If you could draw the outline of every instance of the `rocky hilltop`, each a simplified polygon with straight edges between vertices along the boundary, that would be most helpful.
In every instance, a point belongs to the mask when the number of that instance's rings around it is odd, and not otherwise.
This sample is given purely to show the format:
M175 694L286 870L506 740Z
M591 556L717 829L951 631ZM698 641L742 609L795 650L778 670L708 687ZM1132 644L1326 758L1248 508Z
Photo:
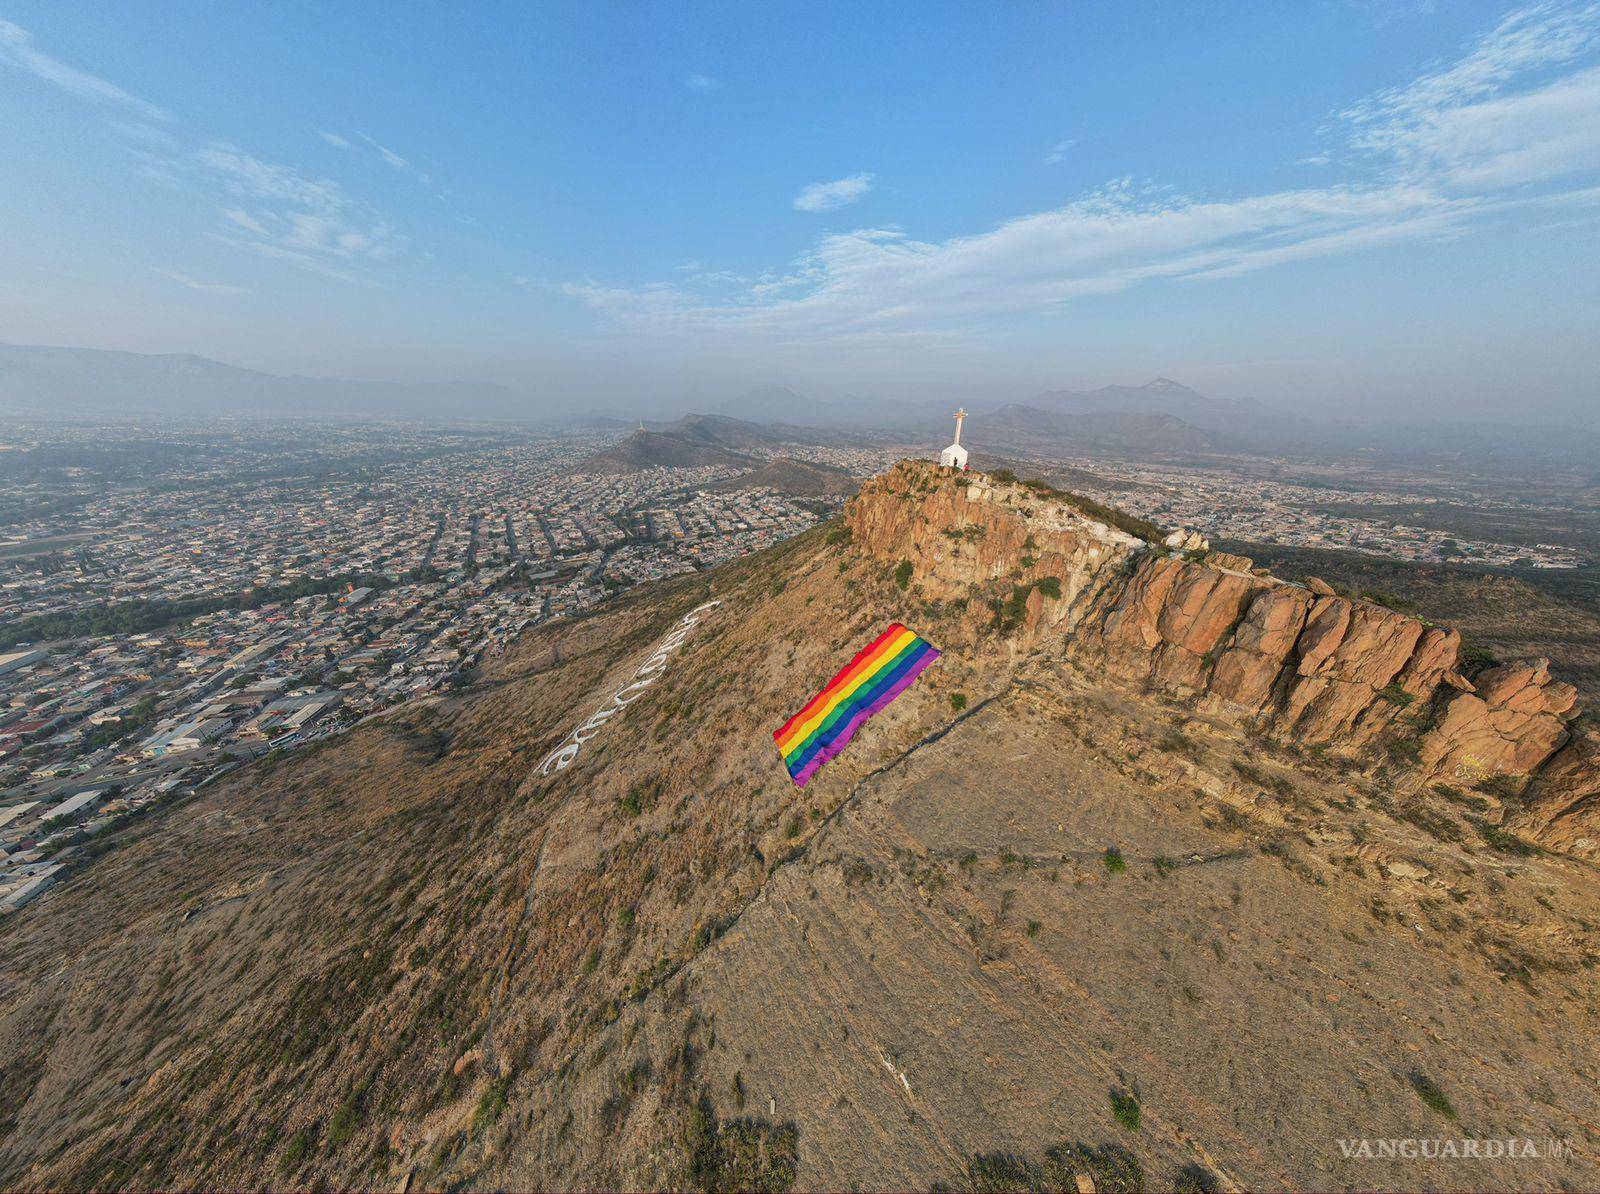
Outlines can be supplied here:
M863 489L842 520L716 570L641 587L587 615L539 626L458 693L400 707L314 749L256 763L105 842L102 858L0 925L0 1187L36 1189L1190 1189L1593 1188L1600 1184L1599 878L1591 861L1597 753L1563 686L1541 665L1474 664L1451 632L1355 598L1261 575L1247 562L1047 487L906 463ZM866 641L897 619L937 643L944 655L802 790L790 784L770 737ZM1375 1160L1359 1143L1399 1138L1565 1141L1572 1149L1534 1158Z
M1060 649L1109 675L1196 702L1200 710L1254 731L1377 763L1384 758L1415 763L1416 778L1464 783L1509 782L1519 788L1534 776L1535 806L1523 822L1537 836L1593 856L1600 845L1600 778L1593 739L1574 737L1571 727L1581 711L1576 688L1552 677L1548 659L1479 667L1469 679L1459 632L1357 597L1341 595L1314 578L1301 583L1272 576L1243 557L1160 541L1116 530L1078 499L1039 483L1025 484L908 461L869 484L848 510L849 523L860 548L886 562L906 560L917 583L932 596L966 602L965 631L975 636L1011 602L1021 651L1058 639Z

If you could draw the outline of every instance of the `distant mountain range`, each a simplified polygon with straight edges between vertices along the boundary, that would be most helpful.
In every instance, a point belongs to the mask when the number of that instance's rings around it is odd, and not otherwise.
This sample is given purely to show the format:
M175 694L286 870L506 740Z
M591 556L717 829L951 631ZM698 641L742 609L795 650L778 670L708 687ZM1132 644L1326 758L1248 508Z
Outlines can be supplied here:
M483 381L404 383L273 375L191 355L152 355L108 350L0 344L0 409L14 413L95 414L147 414L188 417L271 414L329 417L449 417L524 420L534 414L530 398L498 383Z
M1592 429L1507 422L1346 420L1302 417L1251 399L1217 400L1164 376L1144 385L1046 391L1020 403L970 400L972 446L1014 452L1032 447L1188 454L1297 451L1374 453L1391 459L1447 461L1475 468L1520 467L1534 459L1548 466L1583 467L1600 451L1600 436ZM471 380L414 383L276 375L187 354L155 355L86 348L0 344L0 414L201 418L267 416L364 419L392 418L556 424L573 431L622 431L635 421L615 411L560 416L526 392L491 381ZM863 444L893 438L937 447L947 441L954 398L894 402L860 397L819 401L778 385L757 390L672 423L650 423L647 430L694 438L692 423L711 433L716 449L746 452L758 443Z
M765 422L714 414L690 414L670 423L645 422L646 429L683 435L740 451L790 444L839 447L862 446L875 442L875 437L858 432L796 424L782 419Z
M1163 377L1139 387L1111 385L1090 391L1051 390L1034 398L1030 405L1053 414L1074 416L1109 413L1130 416L1161 416L1181 420L1202 430L1252 440L1273 436L1290 437L1306 435L1314 426L1310 421L1282 412L1253 399L1222 400L1205 397L1190 387Z
M1010 446L1045 445L1154 450L1165 452L1225 452L1304 441L1318 433L1319 425L1253 400L1218 400L1165 377L1141 386L1112 385L1089 391L1047 391L1024 403L1011 402L989 408L973 402L970 433ZM948 400L917 402L832 402L808 399L782 386L754 391L713 409L737 413L745 420L929 434L947 425L953 406Z
M0 344L0 410L14 413L195 417L260 415L528 420L539 416L529 396L490 380L410 383L275 375L192 355L153 355L97 349ZM1142 387L1110 386L1094 391L1051 391L1030 401L977 410L971 430L1014 446L1020 441L1185 452L1228 451L1232 441L1254 443L1303 435L1310 424L1253 402L1213 400L1164 377ZM648 423L647 431L669 439L631 438L597 461L598 467L635 468L671 460L732 463L722 455L785 443L846 446L871 442L873 432L941 439L953 406L948 400L905 402L812 399L780 386L760 389L672 423ZM567 421L572 429L601 430L626 427L622 419L590 414Z
M912 402L872 399L847 399L831 401L805 397L786 387L779 386L756 390L711 407L711 412L757 423L777 423L819 428L849 428L879 430L903 430L926 427L947 417L953 408L947 400Z
M1059 413L1024 404L1010 404L988 413L971 417L968 437L995 447L1037 444L1075 444L1086 447L1134 450L1141 448L1159 452L1202 453L1230 450L1234 447L1227 437L1191 424L1171 413L1148 411L1091 410L1073 414Z

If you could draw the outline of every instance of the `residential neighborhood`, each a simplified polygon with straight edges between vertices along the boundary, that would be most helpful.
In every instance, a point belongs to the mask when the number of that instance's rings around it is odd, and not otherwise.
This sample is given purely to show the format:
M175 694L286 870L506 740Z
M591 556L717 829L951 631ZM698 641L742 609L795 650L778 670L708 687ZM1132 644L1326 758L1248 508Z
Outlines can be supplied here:
M741 473L728 467L660 468L619 475L586 475L580 464L611 436L530 437L507 443L445 436L424 442L402 427L386 443L393 460L346 474L266 451L278 476L228 483L208 464L185 476L181 467L137 485L85 485L65 537L48 511L0 551L0 625L10 629L0 673L0 912L20 907L50 890L64 867L93 854L97 839L162 798L177 798L258 756L303 747L380 711L461 684L483 658L502 652L520 632L549 618L576 615L638 583L710 567L806 530L839 506L839 499L795 499L770 490L729 487ZM870 472L881 465L882 452L811 448L813 458ZM348 431L333 440L365 458L375 433ZM37 495L18 485L9 499L60 504L67 494Z

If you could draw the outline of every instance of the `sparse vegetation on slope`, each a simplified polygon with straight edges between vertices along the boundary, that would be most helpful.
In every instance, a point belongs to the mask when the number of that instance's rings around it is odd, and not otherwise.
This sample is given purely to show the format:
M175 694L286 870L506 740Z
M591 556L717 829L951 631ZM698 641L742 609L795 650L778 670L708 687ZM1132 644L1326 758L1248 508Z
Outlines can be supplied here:
M993 634L984 589L895 578L909 550L872 556L870 523L847 538L826 527L718 571L640 587L592 614L539 628L461 693L369 723L319 749L251 766L172 814L144 818L91 873L0 927L0 1179L13 1186L830 1188L1008 1182L1055 1190L1086 1176L1103 1189L1270 1187L1362 1183L1336 1150L1351 1072L1395 1074L1365 1093L1375 1117L1426 1113L1392 1059L1425 1048L1430 1073L1461 1108L1519 1106L1536 1083L1551 1087L1550 1132L1572 1135L1595 1050L1583 1018L1595 995L1586 924L1600 921L1594 877L1557 854L1501 855L1467 817L1495 828L1522 790L1375 780L1375 761L1249 733L1187 700L1121 682L1045 640ZM788 781L770 734L889 620L914 616L945 656L803 791ZM626 683L688 608L720 600L638 698L603 723L565 769L538 776L539 761ZM995 523L987 539L927 534L938 551L1066 557L1060 539ZM1417 1181L1486 1181L1485 1171L1422 1166ZM1062 1118L1101 1128L1087 1143L1058 1143ZM1002 595L1019 578L998 558L984 562Z

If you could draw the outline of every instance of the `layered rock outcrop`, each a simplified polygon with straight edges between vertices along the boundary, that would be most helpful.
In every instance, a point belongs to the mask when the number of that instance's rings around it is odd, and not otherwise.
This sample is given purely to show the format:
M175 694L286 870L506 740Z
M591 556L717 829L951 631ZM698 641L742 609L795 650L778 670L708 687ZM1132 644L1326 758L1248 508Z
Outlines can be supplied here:
M1080 649L1100 649L1124 678L1152 678L1175 693L1197 695L1204 710L1254 727L1319 744L1363 746L1396 723L1402 710L1433 698L1454 668L1460 645L1459 635L1374 604L1332 594L1320 595L1288 582L1152 552L1140 560L1123 592L1107 607L1096 644L1092 636Z
M1484 772L1524 775L1533 772L1569 740L1567 724L1577 712L1578 692L1572 685L1551 679L1548 659L1492 667L1477 677L1474 692L1458 692L1447 704L1436 728L1429 734L1422 748L1422 761L1436 771L1467 775Z
M1548 847L1590 858L1600 858L1600 737L1592 732L1578 735L1545 766L1525 794L1526 804L1512 820L1516 828Z
M1144 542L1022 485L993 483L982 473L962 473L908 460L866 485L846 509L853 539L867 554L894 564L908 562L923 596L940 601L969 601L985 586L1025 585L1052 577L1060 584L1060 597L1049 597L1035 589L1029 594L1023 632L1031 635L1050 628L1072 629L1145 548Z
M846 513L854 540L866 554L906 569L923 596L947 602L994 596L1008 585L1025 600L1025 612L1009 630L1027 643L1056 637L1063 649L1124 680L1152 684L1173 695L1192 697L1203 711L1248 728L1357 755L1382 746L1436 778L1467 783L1497 775L1532 776L1562 752L1539 789L1577 826L1568 836L1600 835L1595 827L1600 748L1563 752L1578 708L1577 691L1552 677L1544 659L1495 667L1470 680L1459 672L1460 634L1369 601L1341 595L1322 582L1303 585L1265 575L1242 557L1186 551L1146 542L1087 514L1068 494L905 461L863 488ZM972 617L989 616L980 603Z

